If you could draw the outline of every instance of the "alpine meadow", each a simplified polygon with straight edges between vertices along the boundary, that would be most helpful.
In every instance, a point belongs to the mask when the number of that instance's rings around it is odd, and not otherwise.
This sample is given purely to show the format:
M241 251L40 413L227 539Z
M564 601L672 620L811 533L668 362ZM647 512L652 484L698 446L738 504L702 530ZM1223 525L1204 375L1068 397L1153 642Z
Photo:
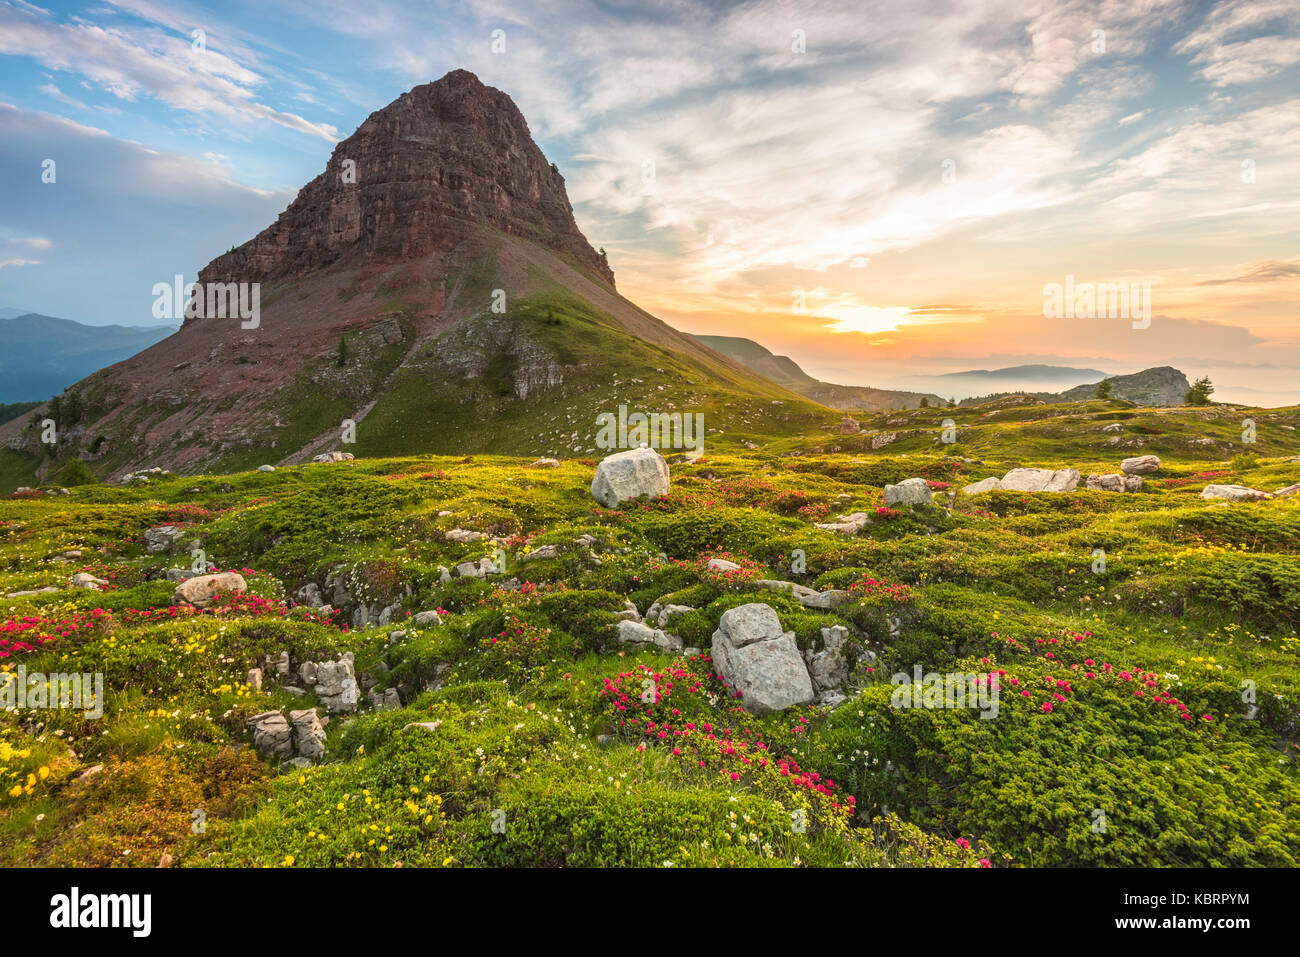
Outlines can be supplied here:
M179 4L0 3L0 331L6 387L0 425L0 864L19 882L37 869L256 869L659 868L968 869L907 885L998 907L997 871L1039 874L1019 894L1045 893L1067 868L1132 873L1090 887L1086 908L1113 931L1131 913L1183 928L1251 926L1231 898L1179 912L1129 895L1245 889L1200 869L1293 868L1300 853L1300 5L1268 0L1001 3L551 3ZM28 917L43 926L135 928L178 917L157 875L113 924L102 884L54 870ZM1199 884L1159 884L1149 868L1201 871Z

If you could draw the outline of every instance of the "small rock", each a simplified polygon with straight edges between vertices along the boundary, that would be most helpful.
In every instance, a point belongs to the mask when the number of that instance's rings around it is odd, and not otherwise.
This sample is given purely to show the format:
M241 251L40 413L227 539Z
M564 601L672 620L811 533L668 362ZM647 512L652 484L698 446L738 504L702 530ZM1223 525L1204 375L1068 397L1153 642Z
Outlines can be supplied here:
M242 575L234 572L224 572L216 574L193 577L179 584L172 596L172 604L189 603L200 607L205 606L222 593L242 593L246 591L247 585Z
M884 488L884 505L890 507L901 505L910 506L928 504L932 503L932 493L925 479L917 477L908 479L896 485L887 484Z

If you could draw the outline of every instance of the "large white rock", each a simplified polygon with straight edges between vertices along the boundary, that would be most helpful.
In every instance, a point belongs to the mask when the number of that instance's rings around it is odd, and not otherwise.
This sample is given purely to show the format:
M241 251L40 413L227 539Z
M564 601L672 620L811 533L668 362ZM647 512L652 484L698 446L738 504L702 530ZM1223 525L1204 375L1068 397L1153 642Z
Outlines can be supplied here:
M1028 468L1017 468L1009 471L1002 477L1002 490L1033 492L1039 491L1058 492L1070 491L1077 487L1082 476L1077 469L1071 468L1057 470Z
M963 494L970 495L975 495L1002 489L1002 480L996 476L992 476L967 486L962 489Z
M1161 461L1156 455L1149 454L1125 459L1121 463L1121 471L1127 475L1142 475L1154 473L1160 469Z
M175 590L172 597L172 605L187 603L199 606L205 606L221 593L243 593L247 587L246 582L242 575L232 572L221 573L194 577L182 582Z
M1273 497L1270 493L1240 485L1228 485L1210 484L1205 487L1201 494L1202 499L1222 499L1234 502L1247 502L1267 499Z
M616 453L605 458L598 464L590 489L595 500L606 508L614 508L621 502L644 495L655 496L667 495L669 491L669 469L666 461L656 450L648 448L639 448Z
M884 489L884 506L930 504L932 500L932 494L926 479L917 477L907 479L897 485L885 484Z
M745 708L757 716L813 701L814 693L809 673L799 652L792 632L783 632L777 615L771 607L760 603L751 603L725 611L713 636L711 656L717 673L741 699Z

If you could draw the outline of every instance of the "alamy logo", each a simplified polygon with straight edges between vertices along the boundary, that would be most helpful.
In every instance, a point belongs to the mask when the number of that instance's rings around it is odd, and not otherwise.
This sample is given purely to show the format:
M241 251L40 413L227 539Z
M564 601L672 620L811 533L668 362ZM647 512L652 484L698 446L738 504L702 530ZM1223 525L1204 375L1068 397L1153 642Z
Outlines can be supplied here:
M897 686L891 696L891 705L896 708L965 709L979 710L981 719L995 718L999 710L1000 688L988 674L963 673L922 673L921 665L916 664L912 676L900 671L891 677L891 684Z
M81 894L78 887L73 886L69 894L56 894L51 899L50 927L64 929L89 928L130 928L136 938L149 937L151 930L151 894Z
M183 318L240 318L242 329L256 329L260 324L260 283L231 282L223 283L186 283L180 274L174 276L173 283L157 283L151 288L154 299L152 314L157 319L171 319L182 318L179 314L183 308Z
M602 449L626 449L644 446L657 449L668 448L702 451L704 436L704 413L628 413L627 405L619 405L617 414L603 411L596 418L597 431L596 446Z
M104 694L103 689L104 677L102 673L58 673L47 675L40 672L27 672L25 665L19 665L15 671L0 674L0 710L51 709L83 710L85 719L97 719L103 716Z
M1043 314L1045 318L1131 318L1133 329L1144 329L1150 326L1152 314L1151 293L1152 285L1149 280L1139 283L1076 283L1073 275L1068 273L1064 286L1059 283L1048 283L1043 286L1044 301Z

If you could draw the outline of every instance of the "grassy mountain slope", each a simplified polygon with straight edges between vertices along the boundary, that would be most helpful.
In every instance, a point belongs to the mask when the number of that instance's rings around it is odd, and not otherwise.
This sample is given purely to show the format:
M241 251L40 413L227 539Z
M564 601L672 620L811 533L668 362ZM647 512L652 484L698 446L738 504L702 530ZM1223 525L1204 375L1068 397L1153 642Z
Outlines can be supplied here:
M8 670L104 672L108 699L103 719L83 719L77 711L0 712L0 862L155 866L164 853L183 866L761 865L1126 866L1294 865L1300 850L1300 660L1300 496L1230 506L1198 497L1206 482L1237 482L1270 490L1300 480L1300 409L1140 409L1116 402L992 410L928 410L872 416L867 428L919 433L875 452L829 430L775 438L751 450L722 435L702 461L674 466L669 497L608 512L590 500L591 464L568 456L554 469L503 456L380 458L225 475L163 477L135 487L79 486L66 497L30 493L0 501L0 609ZM798 708L756 719L723 697L707 654L722 611L752 600L770 604L801 647L818 647L823 626L844 624L877 656L838 708ZM287 650L293 666L353 651L358 674L401 692L401 708L330 721L325 761L300 770L256 757L245 717L319 704L268 671L262 691L246 684L248 669ZM1135 452L1159 451L1164 464L1139 493L1004 494L946 499L945 490L1021 464L1109 471ZM916 668L939 673L995 672L1002 691L996 718L967 709L894 707L891 676ZM220 568L243 568L257 597L178 617L163 569L186 564L195 541ZM691 657L603 648L615 613L630 599L642 611L659 599L693 607L669 629L703 652ZM849 589L847 603L816 612L754 583L764 577ZM937 493L932 507L879 511L884 483L926 476ZM438 569L504 551L506 576L441 582ZM343 613L317 617L288 597L313 582ZM338 627L361 605L396 605L390 626ZM859 509L873 518L856 536L820 529L812 523ZM164 523L183 530L172 553L147 552L142 533ZM101 591L67 588L70 575L83 569L109 582ZM957 420L957 445L934 442L946 416ZM743 571L720 577L706 561L725 554ZM1254 413L1259 441L1241 443L1242 411ZM416 625L408 614L438 607L442 624ZM452 528L479 530L491 540L452 541ZM550 543L557 556L524 562L522 554ZM191 833L192 808L206 808L206 832ZM494 809L506 811L506 833L492 833ZM647 680L659 690L655 703L640 702ZM804 572L789 568L796 548L807 558Z
M429 451L548 453L590 447L597 413L640 403L646 412L704 412L708 429L749 429L763 435L794 434L835 417L830 411L757 375L648 314L563 253L484 227L469 227L454 251L386 267L339 268L298 280L266 284L259 328L244 330L236 320L194 319L177 335L125 362L92 375L72 388L79 414L60 423L61 445L53 456L38 441L43 408L0 427L0 478L13 486L52 479L78 456L102 479L153 465L191 473L300 461L339 447L343 419L356 421L358 446L366 454L407 454ZM504 296L504 313L491 311L498 289Z
M737 337L713 336L695 336L694 338L773 381L793 390L815 402L838 410L856 412L860 411L915 408L924 400L933 407L947 402L939 396L928 393L880 389L863 386L849 386L826 383L809 376L789 357L775 355L753 340Z

